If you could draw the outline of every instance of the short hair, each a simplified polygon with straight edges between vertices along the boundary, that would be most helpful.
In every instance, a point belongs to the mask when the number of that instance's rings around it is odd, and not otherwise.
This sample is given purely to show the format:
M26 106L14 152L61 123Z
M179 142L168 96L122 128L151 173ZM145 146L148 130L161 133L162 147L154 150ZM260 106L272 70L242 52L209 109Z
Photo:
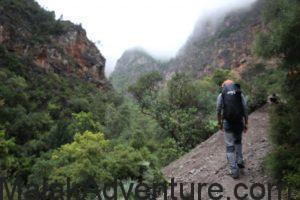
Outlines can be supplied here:
M234 82L232 80L228 79L226 80L222 83L222 87L223 87L228 84L232 84Z

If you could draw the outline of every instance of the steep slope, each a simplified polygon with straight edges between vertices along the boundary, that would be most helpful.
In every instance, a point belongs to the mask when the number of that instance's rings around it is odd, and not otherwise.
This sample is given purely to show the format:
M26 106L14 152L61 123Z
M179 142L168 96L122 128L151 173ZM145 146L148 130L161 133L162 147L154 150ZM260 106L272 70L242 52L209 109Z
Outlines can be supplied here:
M128 86L132 84L142 75L148 72L156 70L160 70L163 64L156 60L146 52L144 50L138 49L131 49L126 51L125 51L121 57L117 62L114 70L110 77L110 80L114 87L119 91L123 91L127 90Z
M228 171L225 150L225 146L223 137L223 133L219 131L207 140L179 159L171 163L162 170L167 180L175 178L176 183L184 183L184 193L189 194L190 188L190 183L206 183L210 184L214 183L218 183L222 185L224 189L223 197L230 197L231 199L235 199L233 193L235 185L239 183L243 183L249 187L254 183L259 183L266 184L270 179L265 173L263 167L263 162L264 158L271 149L271 146L268 137L269 118L267 112L267 108L266 106L251 114L249 118L249 128L248 132L244 134L243 141L243 153L246 164L246 168L244 169L240 179L236 180L227 175ZM207 187L202 190L202 199L209 199L207 195ZM176 196L179 197L179 184L175 192ZM197 186L195 186L195 199L197 199ZM249 195L249 191L241 189L241 191L247 192ZM240 196L244 196L242 192L239 192Z
M0 44L17 56L31 61L34 66L43 69L47 72L51 71L60 74L67 76L77 76L83 80L95 83L100 87L104 86L107 82L104 75L105 58L101 54L94 44L87 38L85 30L79 25L75 25L68 21L55 20L54 13L43 10L37 3L32 0L2 0L0 3Z

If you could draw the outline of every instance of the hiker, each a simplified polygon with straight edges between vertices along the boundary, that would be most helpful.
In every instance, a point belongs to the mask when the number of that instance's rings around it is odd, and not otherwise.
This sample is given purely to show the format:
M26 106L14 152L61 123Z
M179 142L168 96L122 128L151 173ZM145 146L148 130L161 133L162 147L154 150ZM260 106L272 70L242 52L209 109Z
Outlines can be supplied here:
M278 104L279 102L279 97L274 93L268 97L268 102L271 104Z
M241 91L240 84L235 83L231 80L225 80L222 85L222 91L219 95L217 99L217 114L219 129L224 131L224 138L226 146L226 154L228 163L230 167L231 172L231 176L235 179L239 178L239 169L245 168L244 164L242 152L242 131L246 132L248 128L247 126L248 124L247 107L245 98Z

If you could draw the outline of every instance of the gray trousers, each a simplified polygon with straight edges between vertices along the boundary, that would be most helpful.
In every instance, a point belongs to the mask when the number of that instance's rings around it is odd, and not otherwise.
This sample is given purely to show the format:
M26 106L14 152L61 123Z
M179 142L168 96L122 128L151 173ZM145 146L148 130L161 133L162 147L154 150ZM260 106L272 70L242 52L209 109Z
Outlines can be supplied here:
M243 127L243 123L233 124L227 123L229 122L224 121L224 139L226 147L226 152L227 160L231 170L233 171L238 170L237 164L241 164L243 163L242 146L242 137Z

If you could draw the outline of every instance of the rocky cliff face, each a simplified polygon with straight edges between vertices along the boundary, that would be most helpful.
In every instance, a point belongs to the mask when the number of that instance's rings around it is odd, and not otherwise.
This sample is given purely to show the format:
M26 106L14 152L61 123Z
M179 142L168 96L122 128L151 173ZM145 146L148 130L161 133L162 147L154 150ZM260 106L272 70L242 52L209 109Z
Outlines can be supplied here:
M249 7L244 9L234 10L223 16L219 16L217 20L215 16L206 19L198 22L195 26L194 31L184 46L180 50L177 55L167 63L166 63L164 67L159 69L164 75L166 79L170 79L175 72L189 72L198 78L206 74L210 73L216 68L220 68L233 69L239 71L263 61L254 56L251 51L251 47L256 33L265 30L261 19L264 0L258 0ZM123 79L128 80L136 80L136 75L132 76L131 72L134 73L135 62L132 62L124 68L118 63L112 76L114 80L114 75L119 73L123 70L128 72L123 74ZM140 74L145 73L146 69L144 68L145 71L139 68ZM154 63L152 59L149 63L143 65L148 65L148 69L150 64ZM124 60L125 53L120 60ZM135 55L137 61L138 54Z
M169 63L168 72L177 71L191 71L198 77L210 72L217 67L220 68L234 69L243 68L261 61L252 54L251 47L256 33L263 30L263 25L261 19L261 12L264 2L263 0L259 0L249 8L233 11L228 14L217 21L207 20L197 25L194 32L175 58Z
M85 30L81 26L75 25L67 21L55 20L54 13L44 11L37 3L32 0L24 0L20 1L12 0L4 0L0 2L0 44L10 51L14 53L18 56L28 60L31 60L34 66L44 69L46 71L52 71L59 74L67 76L75 76L86 81L93 82L99 87L104 87L107 83L104 73L105 59L93 43L87 38Z

